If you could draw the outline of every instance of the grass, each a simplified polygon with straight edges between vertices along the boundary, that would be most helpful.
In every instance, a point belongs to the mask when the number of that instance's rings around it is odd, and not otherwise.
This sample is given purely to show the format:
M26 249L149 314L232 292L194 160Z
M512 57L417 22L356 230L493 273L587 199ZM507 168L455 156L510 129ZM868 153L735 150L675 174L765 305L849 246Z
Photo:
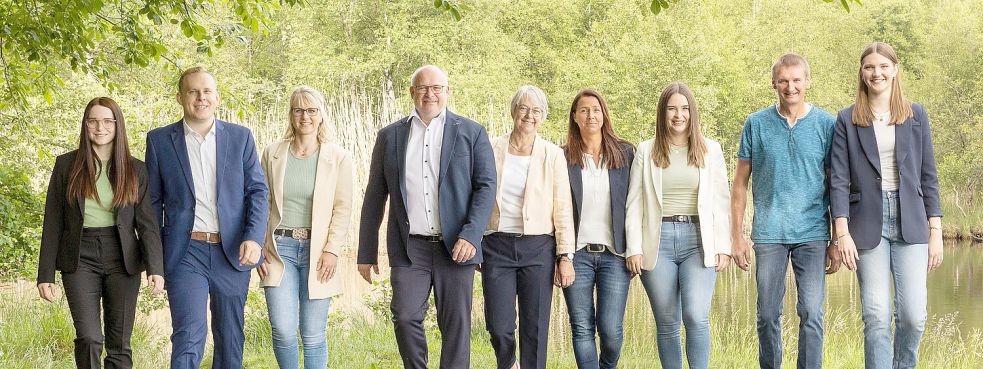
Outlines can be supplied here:
M0 292L0 367L13 369L42 368L74 368L72 344L74 332L65 299L52 305L26 293L20 295ZM332 314L329 320L329 341L330 365L334 368L400 368L401 363L391 324L383 309L368 315ZM978 328L964 333L955 314L930 317L922 344L919 368L983 368L983 335ZM727 313L716 309L711 318L712 353L711 362L713 368L753 368L757 362L757 344L753 309L736 302ZM858 311L840 308L826 313L824 368L857 368L863 366L862 328ZM271 347L270 328L261 291L253 290L247 303L244 368L277 368ZM648 309L631 309L625 323L626 338L620 368L659 368L654 328ZM133 338L134 359L137 368L166 368L169 343L166 334L148 324L143 312L139 312ZM548 364L549 368L575 368L562 298L555 299ZM475 313L471 340L473 368L493 367L494 357L481 314ZM787 367L795 367L797 318L787 315L783 318L785 355L783 364ZM426 323L431 365L439 362L439 333L434 325L432 308ZM202 367L211 367L210 346ZM476 299L475 312L481 311L480 299ZM381 300L369 304L386 305Z

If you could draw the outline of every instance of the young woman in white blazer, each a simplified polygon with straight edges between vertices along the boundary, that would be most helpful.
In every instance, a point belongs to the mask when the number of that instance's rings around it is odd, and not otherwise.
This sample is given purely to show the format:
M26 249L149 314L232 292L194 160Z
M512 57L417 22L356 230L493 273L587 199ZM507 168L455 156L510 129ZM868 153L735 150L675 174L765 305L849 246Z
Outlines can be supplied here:
M730 261L730 246L729 187L724 159L720 144L701 135L697 105L690 89L684 83L674 82L664 89L659 100L656 133L654 138L641 143L631 169L626 218L627 261L630 272L640 274L655 316L659 356L663 368L683 368L680 335L681 322L686 328L686 356L690 369L708 368L710 351L709 312L717 272L727 267Z
M283 140L271 144L263 151L262 164L270 191L269 220L264 250L266 262L258 268L266 294L272 331L274 353L280 368L298 368L298 326L302 342L305 368L326 368L328 357L326 335L327 318L332 296L341 293L340 279L336 277L337 260L346 241L351 220L354 171L350 154L340 146L327 142L326 116L323 95L313 88L302 86L294 90L290 99L289 126Z

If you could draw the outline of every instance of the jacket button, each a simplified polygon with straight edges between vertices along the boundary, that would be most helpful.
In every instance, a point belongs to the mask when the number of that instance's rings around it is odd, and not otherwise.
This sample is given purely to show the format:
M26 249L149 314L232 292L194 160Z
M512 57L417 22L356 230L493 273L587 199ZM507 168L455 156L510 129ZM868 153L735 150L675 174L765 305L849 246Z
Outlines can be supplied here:
M878 181L881 181L881 177L876 177L877 182Z

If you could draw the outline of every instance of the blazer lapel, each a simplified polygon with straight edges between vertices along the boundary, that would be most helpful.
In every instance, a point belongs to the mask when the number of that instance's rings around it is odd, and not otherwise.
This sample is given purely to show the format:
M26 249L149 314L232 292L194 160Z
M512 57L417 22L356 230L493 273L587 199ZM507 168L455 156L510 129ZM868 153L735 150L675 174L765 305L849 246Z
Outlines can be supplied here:
M183 120L174 126L174 128L171 132L170 136L176 152L177 154L177 158L188 187L192 194L194 193L194 187L193 180L184 132L184 125Z
M441 147L441 151L440 168L438 176L438 190L446 176L446 173L451 160L455 145L458 132L458 127L460 123L455 115L448 110L446 111Z
M312 211L312 224L314 224L314 215L327 209L327 213L331 212L330 208L332 205L327 204L323 198L326 194L325 186L327 186L329 176L331 176L329 169L333 163L333 159L331 151L327 144L321 144L319 147L318 161L316 167L313 200L313 204L326 204L323 206L317 206L316 208L322 211L316 210Z
M290 142L285 140L280 143L274 153L271 168L270 167L273 185L270 189L279 215L282 219L283 186L285 179L285 171L287 158ZM316 188L318 182L316 180L315 185L315 197L317 193Z
M225 122L215 119L216 161L216 194L218 195L223 192L217 189L222 188L221 184L224 176L224 171L227 161L227 157L231 146L225 136L224 137ZM216 199L216 206L218 206L218 199Z
M663 170L660 166L656 165L652 161L648 161L647 165L651 165L652 169L652 173L653 187L656 193L656 198L660 209L663 205L662 181L661 179Z
M866 127L854 126L857 131L861 148L864 152L870 164L874 167L878 174L881 174L881 169L878 149L876 139L874 135L873 127L871 126Z
M913 132L912 126L916 121L910 118L903 124L895 125L895 140L896 166L900 169L902 164L906 159L910 150L910 144Z
M412 123L412 118L411 116L404 119L401 123L396 126L395 140L396 140L397 159L398 177L401 195L404 206L407 204L406 199L405 176L405 166L406 154L409 136L410 126Z
M505 157L508 150L508 134L504 135L495 140L493 147L493 152L495 160L497 176L497 183L500 189L496 191L496 197L495 208L500 209L502 191L500 190L502 182ZM443 148L442 150L442 157L443 155ZM442 163L443 165L443 158Z
M575 214L579 224L579 217L582 213L583 195L583 190L582 167L574 165L572 166L568 166L569 181L575 208ZM611 172L609 171L609 177Z

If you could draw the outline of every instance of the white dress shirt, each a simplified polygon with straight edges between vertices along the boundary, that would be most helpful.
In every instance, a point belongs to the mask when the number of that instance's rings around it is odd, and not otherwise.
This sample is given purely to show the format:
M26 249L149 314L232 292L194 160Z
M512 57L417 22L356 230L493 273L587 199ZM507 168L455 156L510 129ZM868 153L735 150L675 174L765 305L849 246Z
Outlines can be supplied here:
M195 217L193 231L202 232L220 232L218 218L216 180L216 140L215 121L213 120L210 130L203 136L191 129L186 122L183 123L189 162L193 180L195 203L194 213Z
M406 209L410 224L409 233L419 235L439 235L441 231L439 212L438 190L441 150L443 139L443 132L446 116L446 108L426 125L415 110L411 113L410 128L405 159L405 167Z
M605 245L610 252L616 255L623 255L614 251L614 235L613 235L610 186L608 170L606 166L597 166L591 154L584 154L583 160L585 164L582 170L583 201L577 239L577 250L584 248L588 244L598 244Z
M510 233L524 233L524 216L523 212L526 184L532 156L518 156L506 153L503 169L501 191L500 217L498 231Z

